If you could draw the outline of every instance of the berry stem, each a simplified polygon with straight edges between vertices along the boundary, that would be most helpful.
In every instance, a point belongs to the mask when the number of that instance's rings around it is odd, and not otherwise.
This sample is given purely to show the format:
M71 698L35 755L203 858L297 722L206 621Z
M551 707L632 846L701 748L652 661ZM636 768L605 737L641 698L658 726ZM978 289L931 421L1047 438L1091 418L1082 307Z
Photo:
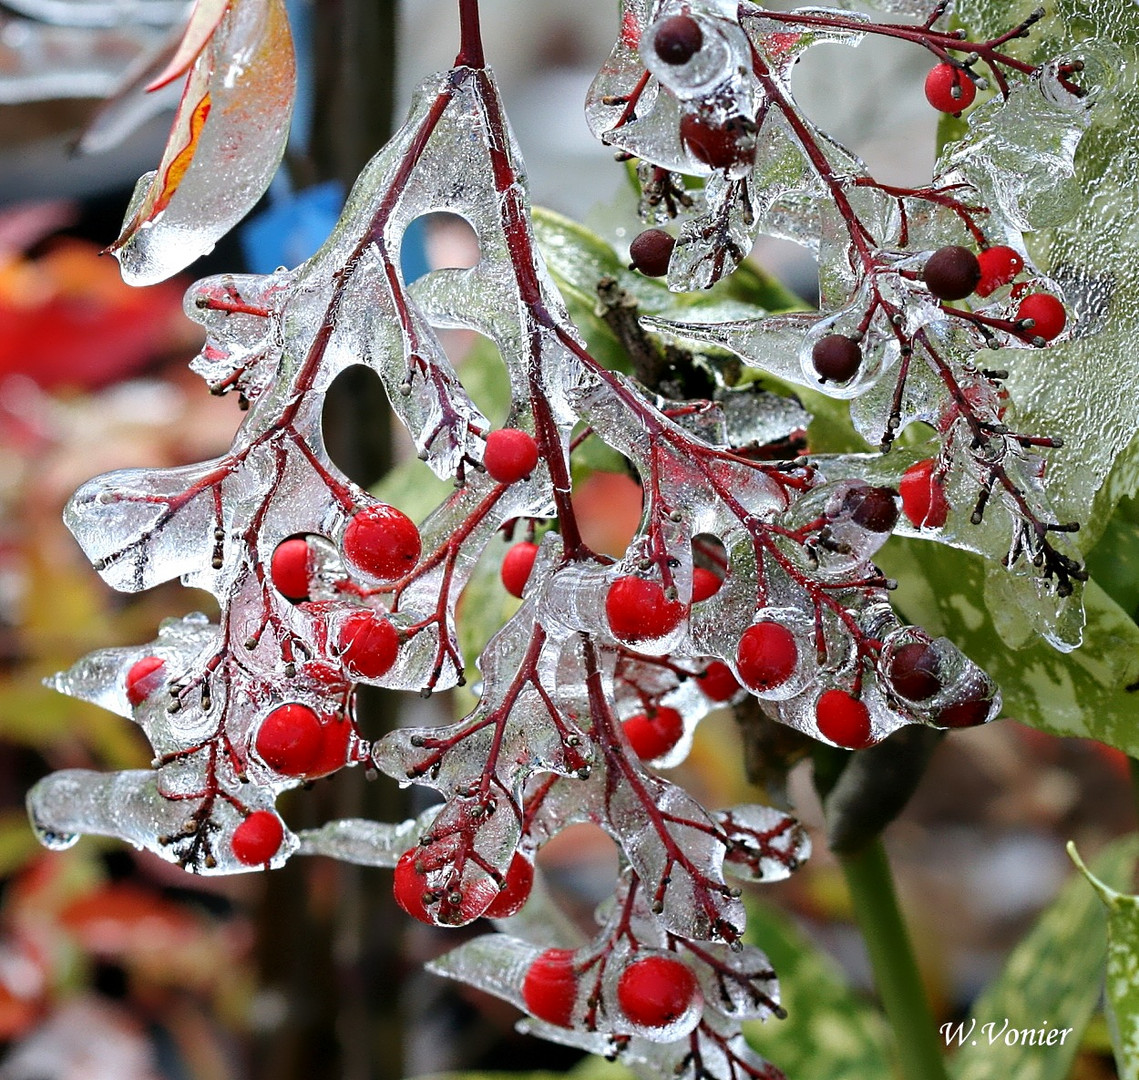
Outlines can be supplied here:
M857 853L839 856L859 925L866 945L880 998L895 1036L900 1073L904 1080L949 1080L937 1040L935 1023L914 957L911 940L900 910L887 856L879 838Z

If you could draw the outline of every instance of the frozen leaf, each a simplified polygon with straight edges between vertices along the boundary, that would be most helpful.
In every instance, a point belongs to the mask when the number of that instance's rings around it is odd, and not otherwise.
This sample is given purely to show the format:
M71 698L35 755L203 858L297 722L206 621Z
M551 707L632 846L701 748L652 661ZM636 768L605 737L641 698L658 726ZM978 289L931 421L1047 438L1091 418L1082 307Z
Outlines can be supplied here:
M295 80L295 68L287 19L281 0L240 0L229 5L193 64L159 168L138 181L120 236L110 248L120 263L125 281L141 285L163 280L211 250L218 239L232 228L263 194L278 165L287 139ZM207 5L192 30L204 29L216 12Z
M1099 899L1082 879L1074 877L1012 952L999 976L973 1004L970 1019L959 1032L956 1023L946 1027L947 1041L958 1047L951 1062L952 1080L1001 1080L1012 1075L1030 1080L1063 1080L1069 1075L1084 1031L1101 996L1108 921ZM1135 845L1127 838L1102 851L1092 865L1097 878L1126 889L1135 860ZM1043 1025L1057 1034L1051 1045L1020 1039L1020 1031L1038 1033Z
M1068 853L1107 909L1107 949L1106 994L1108 1020L1117 1069L1121 1076L1133 1076L1139 1071L1139 981L1137 969L1136 944L1139 939L1139 897L1122 893L1107 885L1088 869L1080 858L1073 843L1067 845Z

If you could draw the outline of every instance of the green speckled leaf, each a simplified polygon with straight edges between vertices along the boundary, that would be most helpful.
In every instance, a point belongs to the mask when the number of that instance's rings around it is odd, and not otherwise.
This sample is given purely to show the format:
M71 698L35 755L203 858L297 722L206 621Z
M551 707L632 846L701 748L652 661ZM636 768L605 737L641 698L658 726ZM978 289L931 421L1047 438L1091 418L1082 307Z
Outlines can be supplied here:
M1106 884L1087 868L1078 854L1072 842L1067 845L1068 853L1092 886L1107 909L1107 936L1106 995L1108 1020L1117 1069L1122 1080L1135 1080L1139 1075L1139 896L1124 894Z
M749 905L747 936L766 952L779 977L781 1001L788 1012L787 1019L745 1024L745 1033L751 1045L793 1080L884 1080L891 1076L888 1033L883 1018L854 993L837 967L799 932L785 915L767 906Z
M1087 615L1086 646L1068 654L1058 653L1041 640L1015 652L1003 644L983 603L985 565L978 556L939 545L894 537L875 560L900 583L895 598L898 608L932 633L947 636L994 677L1004 697L1004 715L1060 736L1092 737L1139 757L1139 698L1124 689L1139 678L1139 627L1094 581L1089 583L1085 596Z
M1092 125L1077 153L1078 185L1083 194L1077 215L1033 248L1035 256L1065 287L1086 315L1093 308L1102 309L1102 319L1088 318L1090 334L1043 352L1007 350L985 360L987 365L1011 368L1010 388L1022 428L1063 436L1065 449L1050 454L1049 484L1062 519L1084 521L1086 538L1094 541L1106 524L1118 499L1139 489L1139 366L1133 361L1139 339L1139 191L1134 179L1139 167L1139 127L1133 122L1139 108L1139 6L1124 0L1054 0L1046 5L1048 14L1026 39L1009 43L1009 51L1034 62L1054 56L1089 38L1110 39L1122 52L1115 95L1095 106ZM957 20L975 39L1003 32L1038 6L1037 0L961 0L955 7Z
M950 1064L954 1080L1067 1080L1083 1033L1099 1001L1107 944L1107 918L1101 905L1083 881L1074 876L1028 935L1015 948L998 979L975 1002L966 1021L967 1034L957 1037L955 1028L950 1041L955 1045L963 1040ZM1093 863L1097 877L1121 887L1127 886L1139 846L1134 838L1127 838L1106 848ZM1021 1032L1031 1030L1036 1041L1042 1027L1053 1045L1025 1045Z

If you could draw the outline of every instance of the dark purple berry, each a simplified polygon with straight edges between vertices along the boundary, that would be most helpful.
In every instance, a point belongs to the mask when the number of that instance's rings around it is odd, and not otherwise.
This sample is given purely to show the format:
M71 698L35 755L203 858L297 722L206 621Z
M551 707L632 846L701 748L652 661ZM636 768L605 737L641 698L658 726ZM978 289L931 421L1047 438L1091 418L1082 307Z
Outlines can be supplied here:
M941 688L941 681L938 674L938 658L930 644L923 642L911 642L896 649L892 655L887 676L896 693L910 701L923 701L935 695Z
M934 721L940 725L952 728L972 727L986 722L993 705L993 698L982 695L977 695L947 706L940 711Z
M699 24L696 20L686 15L676 15L662 21L654 36L653 44L657 54L665 63L677 66L687 63L703 44L703 34Z
M848 492L844 500L844 506L849 511L852 522L873 533L891 533L898 520L898 509L896 501L896 493L892 489L881 487L857 487Z
M861 348L857 342L842 334L830 334L817 341L812 350L812 363L821 381L830 381L844 384L854 377L858 370L862 360Z
M976 255L964 247L950 245L939 249L930 256L924 267L924 280L929 291L940 299L950 301L963 299L973 293L981 278L981 267Z
M647 229L635 237L630 246L631 268L639 271L648 277L661 277L667 274L669 264L676 242L674 238L662 229Z

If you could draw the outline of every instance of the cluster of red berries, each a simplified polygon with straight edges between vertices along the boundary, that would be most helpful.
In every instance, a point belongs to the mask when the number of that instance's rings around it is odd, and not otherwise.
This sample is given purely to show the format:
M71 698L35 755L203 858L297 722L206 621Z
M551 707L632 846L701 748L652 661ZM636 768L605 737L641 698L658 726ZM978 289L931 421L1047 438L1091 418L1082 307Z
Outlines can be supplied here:
M704 1002L697 978L688 966L672 956L654 954L633 961L622 971L617 984L617 1003L624 1017L635 1027L664 1030L689 1015ZM541 953L529 966L522 985L522 997L529 1012L537 1018L561 1027L571 1026L579 992L579 975L572 950L553 948Z

